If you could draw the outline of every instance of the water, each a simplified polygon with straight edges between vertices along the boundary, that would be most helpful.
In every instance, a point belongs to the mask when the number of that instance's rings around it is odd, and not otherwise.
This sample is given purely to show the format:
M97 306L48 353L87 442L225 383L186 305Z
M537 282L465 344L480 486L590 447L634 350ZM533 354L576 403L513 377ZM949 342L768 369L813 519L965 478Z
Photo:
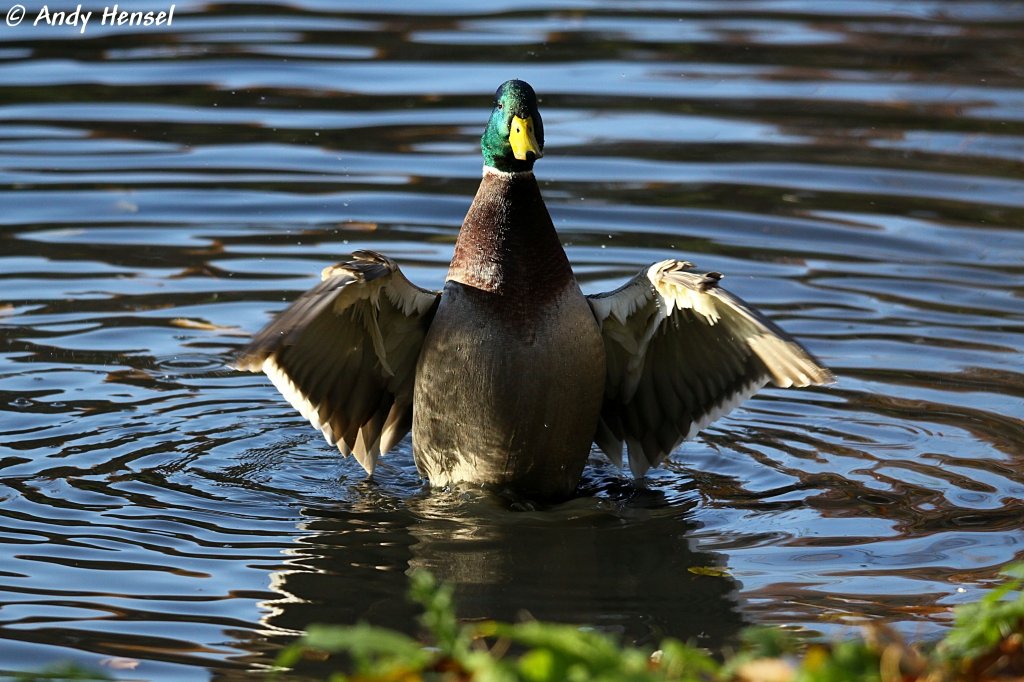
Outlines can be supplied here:
M89 27L0 26L0 543L0 672L32 670L61 659L96 667L111 656L133 659L138 667L116 674L147 680L248 679L309 623L366 621L409 629L414 610L403 598L408 570L425 566L455 584L465 618L531 616L593 625L645 644L669 634L717 648L746 623L778 623L835 636L864 619L884 619L913 637L939 637L955 604L977 598L1000 566L1024 553L1024 378L1019 357L1024 345L1024 7L1017 2L618 2L551 0L509 3L349 3L300 0L284 4L178 2L172 27ZM682 448L639 491L596 455L580 498L548 511L513 511L484 496L430 493L417 478L405 441L370 484L354 460L341 461L261 377L228 370L232 354L327 265L362 247L387 252L422 286L440 287L459 224L480 177L478 141L495 87L510 76L531 81L542 97L548 154L537 167L547 201L586 292L609 290L652 261L678 255L727 274L726 285L770 314L836 370L837 386L803 391L768 390ZM141 0L127 9L165 9Z

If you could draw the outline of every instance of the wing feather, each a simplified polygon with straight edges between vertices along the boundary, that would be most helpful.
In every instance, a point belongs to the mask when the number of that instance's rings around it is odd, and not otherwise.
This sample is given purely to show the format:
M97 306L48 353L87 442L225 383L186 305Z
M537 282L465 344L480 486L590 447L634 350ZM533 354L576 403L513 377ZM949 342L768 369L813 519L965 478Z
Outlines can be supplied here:
M239 369L266 373L285 398L344 455L353 454L370 475L380 455L391 449L410 429L416 361L440 294L411 285L392 260L371 251L357 251L352 260L324 268L321 283L305 293L258 333L239 355L235 365Z
M687 271L694 266L684 261L669 260L656 263L613 292L587 297L604 335L607 369L605 399L595 441L614 463L621 463L624 443L633 475L642 476L649 467L658 465L674 448L714 420L720 418L769 382L781 387L819 385L834 382L831 372L790 336L742 300L719 287L720 273L695 274Z

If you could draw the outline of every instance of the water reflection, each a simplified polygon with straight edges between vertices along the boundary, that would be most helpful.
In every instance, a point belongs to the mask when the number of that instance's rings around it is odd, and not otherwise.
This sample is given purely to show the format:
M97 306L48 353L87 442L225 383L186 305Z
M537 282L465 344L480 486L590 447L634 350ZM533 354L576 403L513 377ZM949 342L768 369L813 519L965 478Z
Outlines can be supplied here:
M284 596L265 604L272 610L264 622L278 630L301 631L311 623L369 621L410 631L414 611L405 598L407 572L424 569L455 586L460 617L474 620L494 618L514 621L526 618L589 624L621 635L630 641L653 645L668 635L692 640L716 648L737 632L742 620L735 607L736 585L724 568L723 556L693 548L688 536L694 530L687 505L671 504L662 493L611 482L616 497L586 496L548 510L511 509L508 502L476 491L429 493L402 500L368 488L364 498L344 511L308 510L297 548L289 551L288 569L274 574L270 585Z
M0 450L0 676L61 658L94 665L111 654L138 659L137 677L156 680L243 679L268 665L281 645L309 622L371 622L410 628L405 573L422 566L456 582L463 616L585 621L647 643L664 634L718 644L744 621L777 622L830 633L863 618L887 618L909 635L936 635L949 623L949 606L976 597L1003 563L1024 555L1024 391L1019 358L1024 345L1024 105L1019 69L1024 16L1019 2L937 0L898 6L873 0L835 2L643 3L542 0L493 4L395 2L380 10L355 3L300 0L291 3L179 2L172 30L104 29L86 33L27 24L0 35ZM648 263L678 255L725 274L728 287L764 309L838 372L840 383L827 391L766 392L677 452L639 494L598 459L581 499L549 511L512 510L481 498L426 494L405 449L368 485L357 463L339 460L263 379L226 369L234 350L333 262L362 247L385 251L424 287L441 285L457 228L480 179L479 134L494 87L511 76L530 80L543 96L548 152L539 173L547 203L586 292L607 291ZM731 579L689 570L723 565Z

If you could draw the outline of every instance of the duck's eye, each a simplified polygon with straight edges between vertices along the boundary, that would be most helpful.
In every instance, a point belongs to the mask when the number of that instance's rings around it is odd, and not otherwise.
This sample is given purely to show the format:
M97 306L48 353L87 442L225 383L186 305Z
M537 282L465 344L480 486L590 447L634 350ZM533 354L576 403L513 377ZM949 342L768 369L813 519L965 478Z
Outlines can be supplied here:
M504 106L503 103L499 102L498 104L497 102L496 108L500 110L503 110Z

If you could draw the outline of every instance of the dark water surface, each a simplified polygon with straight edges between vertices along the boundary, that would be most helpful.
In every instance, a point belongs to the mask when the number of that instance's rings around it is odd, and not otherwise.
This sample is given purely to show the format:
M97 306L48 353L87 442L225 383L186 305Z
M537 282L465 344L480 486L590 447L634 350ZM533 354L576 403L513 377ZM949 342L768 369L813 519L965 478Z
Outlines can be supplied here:
M936 636L949 624L951 606L977 597L1001 565L1024 554L1024 5L1018 2L688 2L569 0L356 3L297 0L288 3L178 2L172 27L136 28L31 26L38 2L20 27L0 30L0 672L31 670L61 658L93 666L114 655L139 661L121 676L150 680L245 679L311 621L408 626L413 610L403 598L408 570L424 566L456 584L463 617L534 617L592 624L646 644L668 634L717 647L746 623L784 623L834 635L865 619L886 619L913 636ZM421 286L441 285L459 224L480 177L478 141L495 87L510 76L528 79L541 93L549 155L537 166L546 199L586 292L607 291L651 261L678 256L726 273L729 288L767 311L836 370L840 383L825 390L767 391L684 447L639 491L595 454L581 498L547 511L513 511L480 495L431 493L418 481L406 441L369 484L355 460L341 460L264 379L226 368L235 349L331 264L359 247L388 252ZM140 0L125 9L165 9Z

